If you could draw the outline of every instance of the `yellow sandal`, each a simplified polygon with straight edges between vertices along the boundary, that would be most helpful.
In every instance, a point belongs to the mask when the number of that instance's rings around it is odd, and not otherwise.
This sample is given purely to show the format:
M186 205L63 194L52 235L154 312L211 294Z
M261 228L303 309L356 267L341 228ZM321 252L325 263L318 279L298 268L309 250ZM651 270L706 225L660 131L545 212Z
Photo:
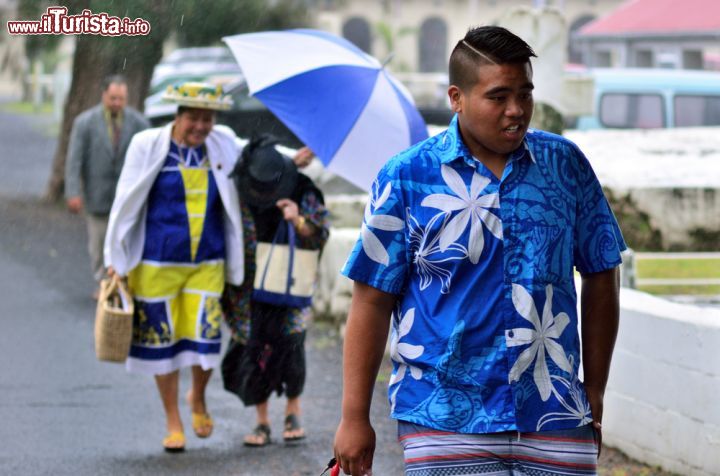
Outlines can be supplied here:
M207 413L196 413L192 412L192 427L197 437L201 438L205 438L209 437L212 433L214 427L214 423L212 417Z
M163 440L162 444L166 452L172 453L176 453L183 452L185 448L185 436L183 432L170 432Z

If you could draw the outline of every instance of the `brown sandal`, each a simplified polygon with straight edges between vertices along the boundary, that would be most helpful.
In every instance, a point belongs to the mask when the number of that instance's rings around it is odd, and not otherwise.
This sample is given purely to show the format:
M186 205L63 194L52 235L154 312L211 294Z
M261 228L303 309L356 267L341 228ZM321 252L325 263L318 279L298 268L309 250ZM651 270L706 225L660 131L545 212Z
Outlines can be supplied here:
M252 433L246 436L244 440L244 445L250 447L262 447L272 443L271 436L271 430L269 426L265 424L258 424L254 429ZM249 441L246 439L250 436L260 437L258 442L253 441Z
M297 415L293 414L288 414L285 419L284 434L291 432L302 432L298 435L292 436L284 436L283 438L285 442L295 442L304 439L306 436L302 427L299 419Z

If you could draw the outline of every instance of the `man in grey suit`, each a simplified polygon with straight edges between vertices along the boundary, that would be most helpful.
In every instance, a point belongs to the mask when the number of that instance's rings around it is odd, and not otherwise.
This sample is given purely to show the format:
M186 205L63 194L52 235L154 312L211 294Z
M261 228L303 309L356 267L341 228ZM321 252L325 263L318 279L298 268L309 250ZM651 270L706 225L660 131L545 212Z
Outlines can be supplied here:
M116 186L130 140L134 134L149 127L148 121L137 111L127 106L127 84L125 78L119 75L114 75L106 78L103 83L103 90L101 103L77 116L73 124L67 156L65 180L65 192L67 207L73 213L85 212L88 235L88 249L95 281L99 283L105 272L103 261L103 248L109 213L114 199Z

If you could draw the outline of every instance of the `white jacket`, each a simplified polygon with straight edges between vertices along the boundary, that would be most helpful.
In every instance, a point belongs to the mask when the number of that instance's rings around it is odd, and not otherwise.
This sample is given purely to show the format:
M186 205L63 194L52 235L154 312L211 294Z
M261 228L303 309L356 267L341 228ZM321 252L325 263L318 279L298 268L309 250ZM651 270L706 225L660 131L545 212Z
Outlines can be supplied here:
M130 143L117 187L116 195L111 209L104 247L105 266L112 266L121 276L125 276L140 263L144 246L147 208L146 203L150 190L166 159L169 151L173 122L163 127L146 130L136 134ZM225 262L226 282L237 285L242 284L244 276L244 257L242 227L238 194L233 180L228 178L242 150L242 143L235 135L233 131L225 126L216 125L206 139L205 144L210 165L224 209Z

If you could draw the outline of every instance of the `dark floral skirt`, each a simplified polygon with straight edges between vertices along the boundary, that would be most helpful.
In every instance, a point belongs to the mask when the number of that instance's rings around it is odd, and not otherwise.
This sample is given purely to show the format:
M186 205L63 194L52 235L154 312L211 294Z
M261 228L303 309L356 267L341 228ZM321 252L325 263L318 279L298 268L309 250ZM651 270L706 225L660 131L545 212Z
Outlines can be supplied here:
M252 303L253 316L249 338L244 342L232 340L222 362L221 370L225 389L239 397L246 406L266 402L274 390L279 395L286 394L288 398L298 397L303 391L306 373L304 344L305 332L286 333L286 318L288 314L288 308L269 305L261 303Z

